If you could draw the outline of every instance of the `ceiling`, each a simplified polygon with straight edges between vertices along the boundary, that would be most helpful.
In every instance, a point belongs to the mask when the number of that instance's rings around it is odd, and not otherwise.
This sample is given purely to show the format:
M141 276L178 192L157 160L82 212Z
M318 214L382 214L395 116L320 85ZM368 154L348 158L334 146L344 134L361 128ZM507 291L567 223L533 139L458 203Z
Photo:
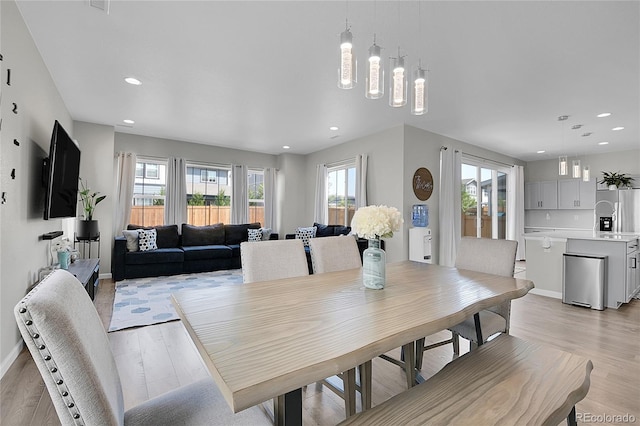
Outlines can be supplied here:
M29 1L16 2L73 119L114 126L116 131L275 154L286 152L305 154L405 123L526 161L640 148L640 1L468 1L374 1L253 1L110 1L106 11L91 6L89 1ZM415 65L419 57L429 72L429 114L412 117L409 106L391 109L387 99L364 99L364 63L375 32L384 57L395 56L399 45L408 65ZM358 86L350 91L337 88L338 44L348 16L359 64ZM123 81L128 75L142 80L142 86L132 86ZM609 118L595 118L601 112L613 113ZM563 124L557 120L559 115L571 116ZM584 125L580 130L570 130L575 123ZM136 120L134 125L123 124L124 119ZM625 126L623 131L611 131L614 126Z

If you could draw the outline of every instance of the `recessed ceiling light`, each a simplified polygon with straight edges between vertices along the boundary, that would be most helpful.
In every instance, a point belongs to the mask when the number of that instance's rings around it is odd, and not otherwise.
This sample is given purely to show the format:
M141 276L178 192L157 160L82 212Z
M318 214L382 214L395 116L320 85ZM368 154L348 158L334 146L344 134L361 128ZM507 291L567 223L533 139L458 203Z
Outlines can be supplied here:
M612 128L613 131L617 131L625 129L624 128L623 126L620 126Z
M540 150L536 152L539 154L541 154L547 152L544 150Z
M285 149L290 149L290 146L287 145L283 145L282 148Z
M122 121L125 123L128 124L134 124L135 122L134 120L126 119Z
M603 142L599 142L598 145L607 145L610 143L606 141L601 141Z
M141 85L142 83L141 81L133 77L128 77L124 79L125 81L126 82L132 85Z
M611 113L607 112L602 113L598 114L597 115L598 118L602 118L611 116Z
M340 129L336 126L332 126L328 128L330 129L328 130L335 131L339 130Z

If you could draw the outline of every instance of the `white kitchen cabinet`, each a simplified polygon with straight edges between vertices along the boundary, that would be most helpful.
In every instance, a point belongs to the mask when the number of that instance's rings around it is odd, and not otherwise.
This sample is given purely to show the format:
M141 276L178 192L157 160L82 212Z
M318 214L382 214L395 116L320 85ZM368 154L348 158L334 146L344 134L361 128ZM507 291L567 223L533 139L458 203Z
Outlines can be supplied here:
M558 209L558 181L553 181L527 182L525 185L525 209Z
M587 182L583 181L580 179L565 179L557 181L558 209L593 209L595 204L596 192L596 180L594 179Z
M640 252L638 248L638 239L633 242L627 243L627 266L626 289L626 293L627 301L630 301L640 290Z

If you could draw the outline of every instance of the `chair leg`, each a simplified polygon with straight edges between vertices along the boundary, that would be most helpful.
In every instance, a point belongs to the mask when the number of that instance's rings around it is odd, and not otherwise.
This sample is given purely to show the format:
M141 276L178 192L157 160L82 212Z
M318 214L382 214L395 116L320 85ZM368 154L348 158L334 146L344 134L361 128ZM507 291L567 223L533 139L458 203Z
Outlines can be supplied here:
M372 398L372 361L367 361L367 362L358 366L359 371L360 375L360 388L362 409L363 411L371 408Z
M422 368L424 354L425 346L425 338L421 338L416 341L416 370L420 371Z
M452 331L452 337L453 351L454 355L458 356L460 352L459 346L460 344L459 339L459 335L455 332Z

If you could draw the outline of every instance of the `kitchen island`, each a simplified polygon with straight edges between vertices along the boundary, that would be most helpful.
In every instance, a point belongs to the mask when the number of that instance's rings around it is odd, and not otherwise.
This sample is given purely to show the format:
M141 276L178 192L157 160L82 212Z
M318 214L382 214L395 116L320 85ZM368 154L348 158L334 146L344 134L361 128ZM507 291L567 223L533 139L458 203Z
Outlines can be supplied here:
M562 231L533 232L525 234L527 278L537 283L535 293L551 297L562 298L563 267L563 253L574 253L607 256L606 277L604 296L605 307L618 308L621 304L629 302L640 290L640 256L638 248L639 233L622 233L562 230Z

